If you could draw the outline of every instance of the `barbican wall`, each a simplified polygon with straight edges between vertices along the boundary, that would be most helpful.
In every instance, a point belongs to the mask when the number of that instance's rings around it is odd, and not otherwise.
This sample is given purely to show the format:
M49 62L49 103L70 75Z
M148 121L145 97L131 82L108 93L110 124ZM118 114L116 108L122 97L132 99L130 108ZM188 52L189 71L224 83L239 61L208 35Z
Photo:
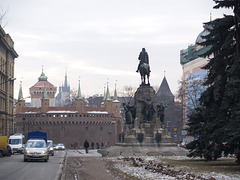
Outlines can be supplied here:
M77 143L77 148L82 148L85 140L89 140L89 143L94 142L96 148L96 143L102 144L106 147L114 145L117 141L119 132L121 128L121 120L120 118L113 118L111 114L86 114L68 113L59 114L61 113L53 114L43 114L37 113L39 114L16 114L15 119L15 132L21 132L27 137L28 132L35 131L43 131L48 133L48 139L53 140L54 144L63 143L68 149L73 144Z

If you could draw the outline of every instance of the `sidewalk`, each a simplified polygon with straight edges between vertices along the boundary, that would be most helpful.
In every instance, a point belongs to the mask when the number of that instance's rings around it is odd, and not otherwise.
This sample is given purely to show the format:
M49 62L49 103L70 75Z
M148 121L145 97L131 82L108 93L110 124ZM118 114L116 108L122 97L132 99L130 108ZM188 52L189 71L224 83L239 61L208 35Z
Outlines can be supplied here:
M62 180L103 180L115 180L115 179L106 169L103 161L99 160L102 156L101 154L97 153L97 150L89 150L89 154L88 152L86 155L85 150L68 150L67 153L64 165Z

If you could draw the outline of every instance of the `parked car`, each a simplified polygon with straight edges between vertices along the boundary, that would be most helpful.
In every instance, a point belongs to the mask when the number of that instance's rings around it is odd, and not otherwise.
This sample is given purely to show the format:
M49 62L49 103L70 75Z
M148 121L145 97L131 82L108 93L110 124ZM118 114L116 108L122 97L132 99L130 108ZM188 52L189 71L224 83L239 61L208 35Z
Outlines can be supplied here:
M49 155L50 153L53 157L54 156L54 152L53 141L51 140L47 140L47 145L49 148Z
M6 136L0 136L0 158L3 156L11 156L12 152L12 150L10 146L8 144L8 137Z
M24 162L28 161L29 160L45 160L43 161L47 162L49 158L49 148L48 148L45 140L41 139L29 139L26 144L26 146L24 152Z
M58 150L65 150L65 148L64 144L60 143L56 145L55 149Z

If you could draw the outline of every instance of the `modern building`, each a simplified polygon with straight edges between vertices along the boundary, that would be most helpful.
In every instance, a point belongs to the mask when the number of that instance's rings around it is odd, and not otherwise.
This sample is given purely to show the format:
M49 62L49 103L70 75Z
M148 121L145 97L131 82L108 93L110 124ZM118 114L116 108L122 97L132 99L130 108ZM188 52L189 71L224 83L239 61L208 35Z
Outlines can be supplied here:
M10 35L5 33L4 29L0 26L0 136L8 136L13 133L13 115L14 93L14 61L18 56L18 55L14 49L14 43Z
M64 84L60 86L59 87L59 91L56 97L55 107L56 106L71 106L70 99L70 85L68 84L67 77L67 73L65 73L65 77Z
M122 131L122 118L120 114L120 103L117 98L117 94L115 94L114 99L110 98L109 89L107 86L107 98L103 102L101 107L94 107L84 106L84 101L81 94L80 82L79 81L78 93L77 97L75 101L75 106L71 107L54 107L50 106L46 85L44 87L40 107L25 107L25 100L20 98L16 105L16 112L15 116L16 132L21 132L27 137L28 132L37 130L47 132L49 140L50 138L55 143L64 143L67 148L70 148L74 144L77 148L82 147L85 140L87 140L91 143L92 142L96 145L97 143L106 147L114 145L118 140L119 135Z
M187 123L188 119L187 117L188 109L190 108L191 104L190 99L191 101L190 93L188 93L190 90L188 86L189 77L191 77L191 79L196 79L200 78L202 79L206 77L207 75L207 71L201 68L203 67L208 63L209 59L210 58L204 58L199 56L211 48L209 47L204 47L199 45L198 43L200 43L204 41L204 36L206 36L209 32L206 25L203 25L204 29L197 37L196 41L194 45L189 45L188 48L180 51L180 62L182 66L183 76L183 95L184 93L183 102L183 121L184 129L188 128L187 127ZM183 134L183 139L186 138L186 131L184 131ZM201 96L197 97L198 98Z
M37 108L41 107L41 100L43 96L44 92L44 87L46 87L46 91L49 99L49 105L52 106L50 107L55 106L55 96L57 89L57 87L50 83L48 80L47 75L46 77L44 73L42 68L42 72L39 78L38 77L38 82L29 89L31 97L31 107L37 107Z

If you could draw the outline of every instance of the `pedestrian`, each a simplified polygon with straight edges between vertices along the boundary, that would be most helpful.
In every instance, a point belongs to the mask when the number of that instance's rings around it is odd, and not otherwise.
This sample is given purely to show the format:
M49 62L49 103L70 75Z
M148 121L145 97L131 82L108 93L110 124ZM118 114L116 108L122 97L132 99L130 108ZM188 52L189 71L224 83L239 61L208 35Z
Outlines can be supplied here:
M94 149L94 142L92 142L91 145L92 149Z
M86 153L88 153L89 144L90 143L86 140L85 139L84 146Z
M99 143L98 142L96 143L97 149L99 149Z

